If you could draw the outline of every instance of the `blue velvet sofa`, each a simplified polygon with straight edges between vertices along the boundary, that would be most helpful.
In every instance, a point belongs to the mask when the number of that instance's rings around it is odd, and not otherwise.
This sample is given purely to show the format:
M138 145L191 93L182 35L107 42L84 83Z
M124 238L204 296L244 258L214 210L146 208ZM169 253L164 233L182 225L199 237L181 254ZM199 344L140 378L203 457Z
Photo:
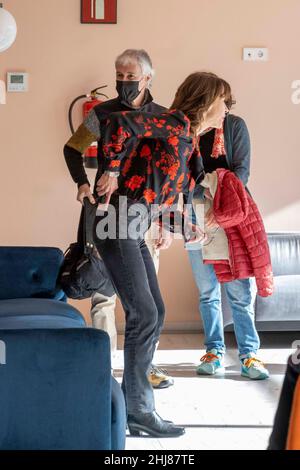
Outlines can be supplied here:
M74 308L66 303L65 295L56 283L63 258L62 252L56 248L22 247L0 247L0 398L1 408L0 431L0 450L122 450L125 446L126 419L124 398L120 386L111 375L109 336L104 331L88 328L82 315Z

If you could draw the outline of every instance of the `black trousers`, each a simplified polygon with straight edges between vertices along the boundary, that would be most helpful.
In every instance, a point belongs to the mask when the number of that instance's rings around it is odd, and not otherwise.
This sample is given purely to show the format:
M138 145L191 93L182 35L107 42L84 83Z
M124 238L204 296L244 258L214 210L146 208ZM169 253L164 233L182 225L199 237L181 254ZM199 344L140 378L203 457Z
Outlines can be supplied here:
M110 234L106 239L100 239L103 233L101 223L107 215L96 219L94 238L96 246L105 264L125 312L126 323L125 330L123 389L126 401L128 414L133 414L139 412L152 412L155 408L153 390L148 380L148 376L155 349L163 324L165 312L164 305L160 291L153 261L142 235L148 230L151 222L147 209L144 210L143 223L144 228L141 235L133 237L128 226L127 238L122 239L121 233L127 222L127 226L134 225L137 220L137 215L129 215L126 220L119 218L120 204L118 196L112 196L111 203L116 210L117 221L116 234ZM129 208L134 202L125 198Z

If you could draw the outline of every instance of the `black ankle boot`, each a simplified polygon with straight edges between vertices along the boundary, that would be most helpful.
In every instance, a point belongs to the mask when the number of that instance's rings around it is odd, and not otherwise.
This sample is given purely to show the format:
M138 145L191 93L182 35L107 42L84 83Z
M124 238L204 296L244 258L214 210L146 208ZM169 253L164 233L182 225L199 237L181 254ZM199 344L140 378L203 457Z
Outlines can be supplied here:
M148 413L138 413L133 415L129 413L127 422L130 434L134 436L139 436L145 433L151 436L156 437L177 437L182 435L186 432L184 427L177 426L172 422L163 420L155 411Z

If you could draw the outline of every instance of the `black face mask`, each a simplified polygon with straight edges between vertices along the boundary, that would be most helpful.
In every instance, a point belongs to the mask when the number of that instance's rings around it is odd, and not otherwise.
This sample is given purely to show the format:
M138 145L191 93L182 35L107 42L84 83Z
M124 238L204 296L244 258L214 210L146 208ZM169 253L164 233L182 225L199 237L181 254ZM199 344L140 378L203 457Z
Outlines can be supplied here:
M137 98L140 93L139 89L138 89L140 81L125 81L117 80L116 83L116 89L118 93L120 100L125 104L131 105L132 102Z

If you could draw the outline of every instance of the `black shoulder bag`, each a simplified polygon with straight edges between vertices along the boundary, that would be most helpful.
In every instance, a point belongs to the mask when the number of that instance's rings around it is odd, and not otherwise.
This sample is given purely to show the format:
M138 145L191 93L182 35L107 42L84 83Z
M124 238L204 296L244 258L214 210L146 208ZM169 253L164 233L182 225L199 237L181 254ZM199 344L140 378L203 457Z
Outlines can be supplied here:
M84 198L84 204L80 218L78 233L77 242L70 244L64 255L64 261L60 273L59 282L67 297L78 300L91 297L94 293L98 292L109 297L114 295L115 291L108 274L103 261L94 245L93 234L93 226L96 214L98 204L91 204L88 198Z

